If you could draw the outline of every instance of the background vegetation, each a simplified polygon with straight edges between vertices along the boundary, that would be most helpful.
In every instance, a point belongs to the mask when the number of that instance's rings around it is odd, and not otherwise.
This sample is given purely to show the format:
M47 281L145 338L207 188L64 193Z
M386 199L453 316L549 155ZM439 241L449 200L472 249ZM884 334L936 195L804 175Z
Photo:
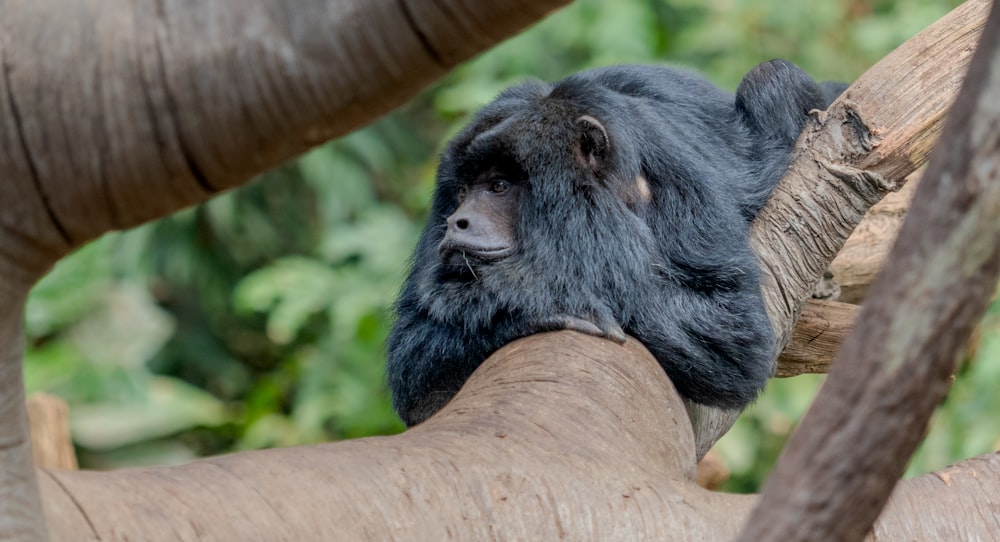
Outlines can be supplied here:
M184 461L201 455L399 432L403 427L390 409L384 385L384 345L392 304L428 206L438 149L474 110L507 86L530 76L551 80L588 67L625 62L669 63L694 69L730 90L753 65L773 57L789 58L820 79L852 80L894 47L957 5L955 0L789 2L785 1L579 0L572 6L457 70L404 107L367 128L326 145L266 175L244 189L132 231L106 236L61 262L34 290L26 313L28 390L54 392L70 401L74 437L83 466L91 468ZM985 321L978 355L965 368L911 469L920 473L997 447L1000 363L985 361L1000 355L1000 310L995 306ZM823 379L810 376L774 382L717 448L733 472L730 490L753 491L768 472L781 446Z

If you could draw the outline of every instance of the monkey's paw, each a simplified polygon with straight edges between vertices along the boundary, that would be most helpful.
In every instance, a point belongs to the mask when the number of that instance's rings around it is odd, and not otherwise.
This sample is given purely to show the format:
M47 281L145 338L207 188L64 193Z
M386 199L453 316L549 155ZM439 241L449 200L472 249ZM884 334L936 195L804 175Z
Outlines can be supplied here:
M531 331L535 333L548 331L571 330L611 340L619 344L624 344L626 340L626 335L620 325L612 321L601 325L582 318L566 315L555 315L542 318L534 322Z

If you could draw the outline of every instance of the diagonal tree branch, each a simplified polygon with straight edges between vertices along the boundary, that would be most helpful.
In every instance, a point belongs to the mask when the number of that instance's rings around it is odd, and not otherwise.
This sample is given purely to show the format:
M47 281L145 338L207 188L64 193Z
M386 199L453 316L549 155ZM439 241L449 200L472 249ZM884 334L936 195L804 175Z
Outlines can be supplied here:
M858 540L869 530L925 431L931 413L947 392L958 354L992 298L1000 269L1000 135L1000 10L993 10L943 135L883 271L876 280L855 329L839 353L828 380L786 448L764 490L759 505L740 539L745 541Z
M991 3L986 0L969 0L904 44L863 74L825 113L820 112L799 139L792 164L753 226L752 241L763 268L762 286L768 313L777 338L775 357L787 345L802 303L810 297L815 285L866 211L889 191L898 189L910 173L923 164L941 127L946 112L957 94ZM700 407L691 408L699 458L730 428L740 412Z

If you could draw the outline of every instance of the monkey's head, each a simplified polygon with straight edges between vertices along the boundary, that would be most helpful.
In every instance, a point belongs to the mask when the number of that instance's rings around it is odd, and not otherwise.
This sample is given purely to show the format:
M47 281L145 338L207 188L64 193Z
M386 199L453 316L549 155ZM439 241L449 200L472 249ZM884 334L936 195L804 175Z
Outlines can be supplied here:
M445 154L439 173L438 203L442 205L443 233L437 248L444 277L464 281L476 280L480 271L512 257L533 257L533 238L542 237L544 249L581 246L578 240L569 241L595 228L585 220L591 207L611 204L635 213L651 200L649 187L640 172L625 172L604 122L565 99L546 95L527 101L516 101L518 107L500 107L491 115L489 111L457 138ZM566 237L567 243L553 242ZM598 224L608 224L593 217Z

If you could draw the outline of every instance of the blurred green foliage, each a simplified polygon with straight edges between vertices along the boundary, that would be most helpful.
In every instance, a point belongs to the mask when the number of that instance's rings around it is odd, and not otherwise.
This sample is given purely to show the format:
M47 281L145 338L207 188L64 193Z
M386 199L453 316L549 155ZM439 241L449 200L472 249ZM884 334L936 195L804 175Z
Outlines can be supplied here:
M397 432L403 428L390 409L384 385L384 345L392 305L429 202L437 151L474 111L505 87L531 76L551 80L588 67L625 62L661 62L693 68L730 90L753 65L776 56L791 59L819 79L852 80L896 46L956 6L955 0L790 2L783 0L665 0L580 1L456 70L398 111L362 130L321 147L244 187L199 207L125 233L109 234L62 261L34 290L26 314L28 390L55 392L70 401L74 436L83 466L94 468L183 461L201 455ZM997 448L1000 364L985 361L1000 356L999 312L995 307L985 322L978 358L964 369L947 404L937 414L934 430L912 464L916 473ZM717 448L733 472L730 490L754 491L768 472L785 439L816 392L823 377L809 376L774 382Z

